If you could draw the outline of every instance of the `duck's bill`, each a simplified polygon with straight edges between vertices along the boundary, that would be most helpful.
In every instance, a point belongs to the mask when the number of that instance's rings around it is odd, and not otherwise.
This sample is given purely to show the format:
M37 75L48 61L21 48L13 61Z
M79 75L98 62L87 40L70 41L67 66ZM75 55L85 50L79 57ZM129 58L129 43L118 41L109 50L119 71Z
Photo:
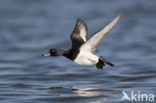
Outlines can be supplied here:
M41 55L44 56L50 56L50 55L49 51L48 53Z

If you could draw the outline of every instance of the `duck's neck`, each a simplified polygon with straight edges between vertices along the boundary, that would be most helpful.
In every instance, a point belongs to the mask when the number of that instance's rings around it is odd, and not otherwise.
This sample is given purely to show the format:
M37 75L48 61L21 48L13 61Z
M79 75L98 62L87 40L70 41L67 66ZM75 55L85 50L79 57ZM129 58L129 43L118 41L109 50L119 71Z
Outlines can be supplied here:
M60 56L64 56L65 51L60 49L56 49L57 51L57 55Z
M72 49L65 51L66 50L56 49L57 51L57 56L64 56L69 59L74 60L75 59L77 55L76 51L75 51ZM75 56L75 54L76 54L76 55Z

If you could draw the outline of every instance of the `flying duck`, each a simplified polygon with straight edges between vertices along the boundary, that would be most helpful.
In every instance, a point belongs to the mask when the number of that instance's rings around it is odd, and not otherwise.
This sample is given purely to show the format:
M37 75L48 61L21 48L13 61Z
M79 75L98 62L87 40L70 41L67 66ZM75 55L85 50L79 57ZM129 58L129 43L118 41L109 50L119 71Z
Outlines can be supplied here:
M84 22L79 19L78 19L75 27L73 32L72 33L70 37L72 42L72 45L70 49L65 51L66 50L56 49L55 48L48 50L50 51L46 54L43 54L43 56L63 56L73 61L78 64L83 65L91 65L95 64L98 70L99 69L103 69L103 66L105 66L105 64L112 66L114 66L115 65L109 62L103 58L102 57L98 57L95 53L96 53L96 48L99 43L104 36L116 25L120 18L120 13L113 21L97 32L91 37L88 40L87 38L88 34L87 30L87 26Z

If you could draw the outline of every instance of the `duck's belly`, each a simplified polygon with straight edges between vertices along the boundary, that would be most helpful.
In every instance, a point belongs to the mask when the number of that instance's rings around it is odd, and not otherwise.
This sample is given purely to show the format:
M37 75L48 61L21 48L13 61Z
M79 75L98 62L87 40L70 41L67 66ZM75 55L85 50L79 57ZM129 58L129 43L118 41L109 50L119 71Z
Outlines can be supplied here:
M81 53L81 51L79 55L78 53L78 55L75 59L74 62L81 65L92 65L98 63L99 57L91 53Z

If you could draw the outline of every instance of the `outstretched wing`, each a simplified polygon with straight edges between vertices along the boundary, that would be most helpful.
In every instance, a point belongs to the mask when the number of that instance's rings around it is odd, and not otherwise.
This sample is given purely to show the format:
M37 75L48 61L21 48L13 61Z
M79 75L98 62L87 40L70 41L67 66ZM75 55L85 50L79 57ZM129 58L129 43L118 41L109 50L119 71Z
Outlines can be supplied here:
M88 33L87 32L87 27L85 23L79 19L78 19L74 30L72 34L71 33L72 46L73 48L81 46L82 44L86 42Z
M81 49L83 50L92 51L90 52L95 53L96 49L97 46L103 37L116 25L120 18L120 13L113 21L103 28L96 33L86 42L81 46Z

